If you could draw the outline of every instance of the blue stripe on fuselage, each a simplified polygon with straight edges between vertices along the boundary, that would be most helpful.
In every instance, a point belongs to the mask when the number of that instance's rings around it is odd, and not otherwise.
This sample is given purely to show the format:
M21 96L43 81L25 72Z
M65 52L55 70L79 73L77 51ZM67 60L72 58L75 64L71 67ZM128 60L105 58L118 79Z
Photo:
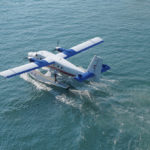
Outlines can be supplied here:
M81 82L88 79L92 77L94 77L95 74L91 72L86 72L82 74L80 74L73 79L75 79L80 82Z

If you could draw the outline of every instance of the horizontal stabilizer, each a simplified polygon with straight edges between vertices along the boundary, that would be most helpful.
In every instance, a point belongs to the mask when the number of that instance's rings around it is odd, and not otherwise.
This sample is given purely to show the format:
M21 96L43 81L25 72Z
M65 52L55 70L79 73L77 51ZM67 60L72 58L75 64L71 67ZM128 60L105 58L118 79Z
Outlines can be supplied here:
M101 73L106 72L106 71L111 69L110 66L109 66L105 64L103 64L101 69Z

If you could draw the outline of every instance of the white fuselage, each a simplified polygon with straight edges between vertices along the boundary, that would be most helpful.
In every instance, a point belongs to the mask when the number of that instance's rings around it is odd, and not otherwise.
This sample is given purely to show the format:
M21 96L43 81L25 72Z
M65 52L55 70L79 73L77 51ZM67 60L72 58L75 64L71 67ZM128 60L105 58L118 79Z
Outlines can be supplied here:
M76 66L63 58L57 54L56 55L50 52L46 51L40 51L36 52L32 52L28 53L28 58L34 58L40 60L48 58L52 58L50 59L54 62L53 64L48 66L48 68L52 68L50 69L55 70L59 72L67 75L70 76L74 77L85 72L84 70Z

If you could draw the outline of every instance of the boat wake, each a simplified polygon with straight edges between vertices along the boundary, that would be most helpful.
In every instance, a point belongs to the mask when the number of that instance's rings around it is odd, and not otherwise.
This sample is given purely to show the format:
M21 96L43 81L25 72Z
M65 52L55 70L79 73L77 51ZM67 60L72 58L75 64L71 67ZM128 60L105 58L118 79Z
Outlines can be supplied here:
M50 91L53 89L44 84L33 79L26 73L23 74L21 74L20 77L21 78L28 82L33 84L36 88L38 90Z
M76 85L79 87L75 88L70 88L69 90L65 90L61 88L50 87L50 85L47 85L36 80L35 80L26 73L19 76L26 81L34 85L36 88L38 90L49 91L47 92L51 91L51 94L55 96L56 100L60 102L70 106L76 108L80 110L82 110L82 108L87 102L91 104L91 103L95 103L97 102L93 99L95 94L103 98L112 95L109 93L111 93L109 89L112 87L110 86L116 82L117 81L113 80L101 79L101 81L96 83L95 82L91 82L82 84L82 86ZM73 84L73 81L71 81L69 82Z

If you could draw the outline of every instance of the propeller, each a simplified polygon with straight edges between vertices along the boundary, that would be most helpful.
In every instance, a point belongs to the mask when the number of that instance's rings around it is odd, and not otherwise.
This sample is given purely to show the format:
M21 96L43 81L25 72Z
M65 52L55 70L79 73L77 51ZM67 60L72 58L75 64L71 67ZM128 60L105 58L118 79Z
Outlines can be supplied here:
M61 40L57 40L57 47L59 47L60 41Z
M26 55L23 59L23 60L27 60L28 58Z
M60 45L60 40L57 40L57 42L56 47L52 50L54 51L58 51L59 47L60 49L59 43Z

